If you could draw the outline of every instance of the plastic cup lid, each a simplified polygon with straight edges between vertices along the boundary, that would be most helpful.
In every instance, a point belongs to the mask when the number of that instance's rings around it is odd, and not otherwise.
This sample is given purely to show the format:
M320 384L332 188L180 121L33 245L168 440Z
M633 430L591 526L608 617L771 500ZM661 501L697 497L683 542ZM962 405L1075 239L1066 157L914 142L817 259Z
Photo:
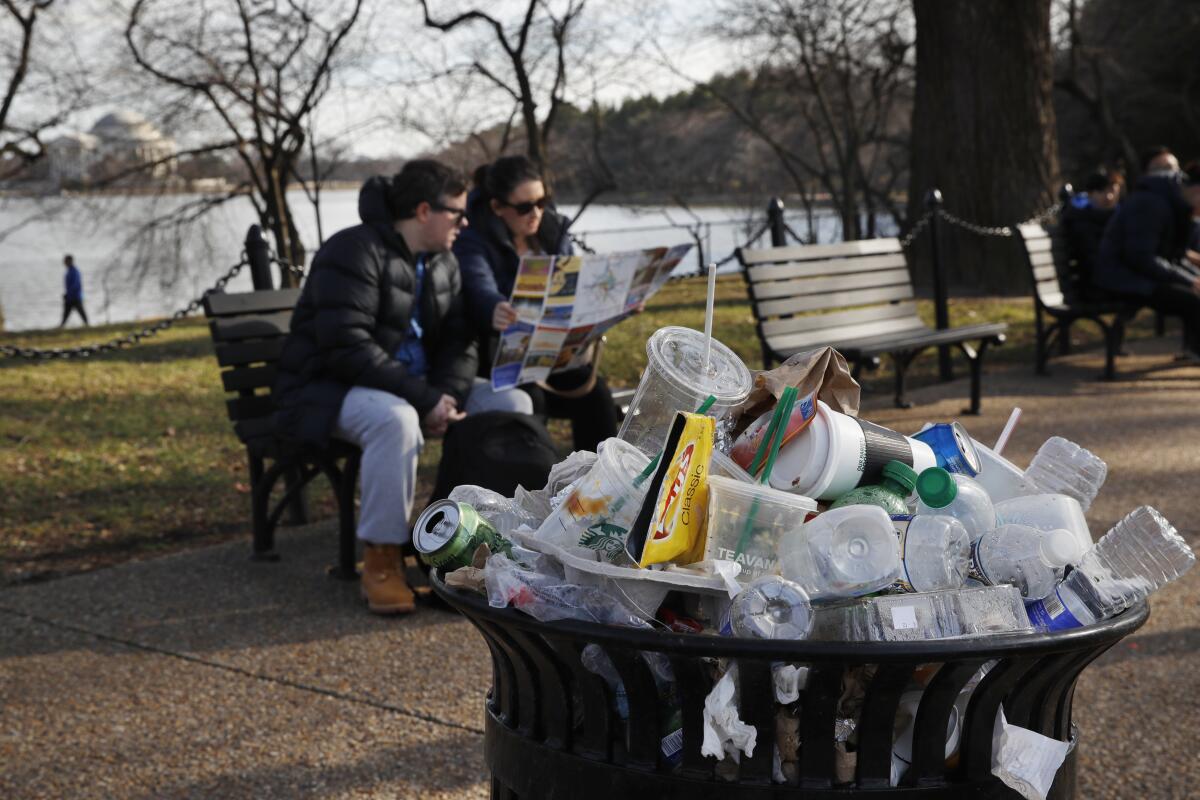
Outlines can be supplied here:
M708 480L709 491L719 494L736 495L749 500L770 504L779 504L791 507L798 511L815 512L818 508L817 501L801 494L779 490L763 484L749 483L710 473Z
M949 472L939 467L931 467L921 472L916 483L917 492L922 501L931 508L942 508L950 504L957 495L957 485Z
M749 369L735 353L716 339L712 340L709 369L705 373L703 366L705 339L703 332L676 326L661 328L651 336L646 345L648 359L657 372L665 379L686 392L697 395L713 395L719 405L727 406L742 402L748 395L752 387L752 379Z

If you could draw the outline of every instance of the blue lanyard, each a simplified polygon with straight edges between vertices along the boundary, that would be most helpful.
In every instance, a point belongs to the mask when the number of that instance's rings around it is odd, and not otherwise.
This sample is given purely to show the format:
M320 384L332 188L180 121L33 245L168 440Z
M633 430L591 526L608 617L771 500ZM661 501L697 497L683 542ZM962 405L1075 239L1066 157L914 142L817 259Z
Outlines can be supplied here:
M416 283L413 295L413 308L410 317L410 330L413 336L419 341L423 336L423 328L420 322L421 303L424 277L426 269L425 261L423 256L418 256L415 265Z

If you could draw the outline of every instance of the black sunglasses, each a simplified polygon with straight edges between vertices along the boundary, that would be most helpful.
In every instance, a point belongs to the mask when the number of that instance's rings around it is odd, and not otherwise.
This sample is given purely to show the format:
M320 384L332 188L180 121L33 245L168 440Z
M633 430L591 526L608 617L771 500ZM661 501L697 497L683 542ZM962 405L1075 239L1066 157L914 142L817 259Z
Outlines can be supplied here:
M516 203L511 203L502 200L498 201L501 205L510 207L520 216L525 216L532 212L536 206L536 208L544 210L549 203L549 199L546 195L534 201Z
M453 216L455 224L461 224L467 215L467 209L447 206L436 203L430 203L431 210L448 212Z

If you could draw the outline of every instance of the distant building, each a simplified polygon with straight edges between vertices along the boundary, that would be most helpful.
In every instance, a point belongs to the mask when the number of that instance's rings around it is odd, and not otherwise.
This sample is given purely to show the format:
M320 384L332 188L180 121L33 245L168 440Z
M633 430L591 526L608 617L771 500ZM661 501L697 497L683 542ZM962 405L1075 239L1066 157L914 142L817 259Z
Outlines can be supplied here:
M168 178L175 173L177 148L173 139L165 135L141 115L131 111L116 111L103 116L88 133L69 133L54 140L47 145L51 178L60 184L82 184L128 172L141 166L152 165L129 176L134 183Z

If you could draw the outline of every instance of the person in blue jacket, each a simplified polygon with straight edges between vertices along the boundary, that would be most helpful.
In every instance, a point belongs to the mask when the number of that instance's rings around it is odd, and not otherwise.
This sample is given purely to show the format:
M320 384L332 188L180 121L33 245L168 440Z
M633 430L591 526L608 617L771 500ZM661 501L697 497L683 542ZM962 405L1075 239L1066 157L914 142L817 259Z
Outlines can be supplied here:
M1154 309L1182 317L1185 330L1185 346L1192 355L1200 357L1200 270L1190 261L1188 248L1193 216L1200 212L1200 169L1183 173L1172 155L1170 164L1149 171L1137 181L1131 194L1120 206L1105 230L1092 280L1098 289L1117 299L1132 300Z
M574 252L568 233L569 220L551 207L545 181L534 163L523 156L507 156L476 170L474 188L468 198L468 226L460 235L452 248L460 266L467 313L479 333L481 344L481 373L490 373L499 334L515 321L518 315L509 301L521 257L530 254L569 255ZM533 398L535 414L571 420L574 448L594 451L600 442L617 434L617 413L605 380L590 365L553 374L545 381L519 387Z
M89 321L83 306L82 278L79 270L74 263L73 256L68 254L64 256L63 263L66 268L63 299L63 314L59 327L64 327L72 311L77 311L85 326L89 325Z

